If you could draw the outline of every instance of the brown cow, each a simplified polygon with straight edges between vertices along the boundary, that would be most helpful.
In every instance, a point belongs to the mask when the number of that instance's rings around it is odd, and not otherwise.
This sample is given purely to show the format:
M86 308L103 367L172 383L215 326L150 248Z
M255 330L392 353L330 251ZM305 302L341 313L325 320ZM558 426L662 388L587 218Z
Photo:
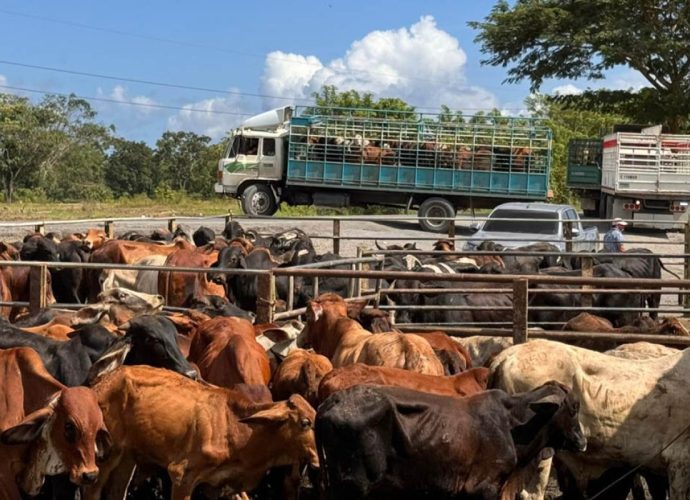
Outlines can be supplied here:
M90 251L96 250L102 247L109 239L104 230L96 229L90 229L85 233L73 233L61 239L61 241L78 241L82 242L84 247Z
M419 336L392 332L374 335L348 316L348 304L338 295L331 293L325 293L315 300L309 301L307 308L307 325L301 342L310 344L315 351L330 358L334 368L358 362L372 365L391 366L433 375L443 375L444 369L428 342Z
M2 268L1 272L2 276L2 290L1 294L4 301L9 297L9 301L28 302L30 297L30 289L29 285L30 267L25 267L7 266ZM48 305L56 303L52 292L51 279L50 273L47 273L47 284L45 292L45 300ZM15 321L17 317L26 312L26 308L22 306L15 306L10 309L8 317L11 322ZM6 311L6 307L1 310Z
M71 481L78 485L88 484L96 480L99 471L95 459L101 458L109 451L110 437L103 421L103 416L92 390L84 387L67 388L52 377L46 370L38 354L31 348L16 348L0 351L0 385L3 389L3 396L0 400L0 456L0 492L3 499L19 499L18 485L29 495L37 495L46 476L68 472Z
M167 305L174 307L184 307L192 301L211 295L225 297L225 287L209 281L207 273L190 273L162 271L158 275L158 291L165 299ZM169 255L165 262L166 266L198 268L208 268L217 261L218 251L212 246L197 248L184 241L179 241L177 250Z
M291 394L301 394L314 408L318 403L318 391L320 382L326 374L333 370L331 362L324 356L306 350L298 349L289 354L278 367L273 376L271 384L271 391L275 400L287 399Z
M461 345L451 339L445 332L438 331L432 332L414 332L414 335L420 336L429 342L436 355L443 365L444 369L445 375L454 375L472 367L471 357L468 351Z
M646 316L643 316L635 320L634 324L616 328L611 322L605 318L588 313L581 313L568 321L563 329L567 331L592 332L612 333L610 332L629 333L663 334L679 336L690 336L690 333L677 318L670 317L658 322Z
M114 498L123 498L134 466L156 465L165 469L172 480L172 500L189 500L196 486L203 483L215 487L227 486L236 493L253 490L271 467L290 466L296 471L304 463L318 465L313 430L315 410L298 394L283 402L256 405L235 390L202 385L166 370L142 366L120 368L102 378L94 388L113 438L113 451L101 467L101 474L96 485L84 489L84 499L100 500L103 490Z
M268 384L271 376L269 359L264 348L256 341L254 327L248 320L239 318L218 316L201 324L192 337L188 359L199 367L202 378L208 382L223 387L231 387L235 384L241 383L250 384Z
M318 402L322 402L330 395L341 390L358 385L382 385L402 387L428 393L454 397L460 397L469 396L486 390L490 373L490 369L484 367L472 368L462 373L451 376L441 376L427 375L394 368L379 366L370 366L357 363L352 365L334 369L323 378L318 389Z

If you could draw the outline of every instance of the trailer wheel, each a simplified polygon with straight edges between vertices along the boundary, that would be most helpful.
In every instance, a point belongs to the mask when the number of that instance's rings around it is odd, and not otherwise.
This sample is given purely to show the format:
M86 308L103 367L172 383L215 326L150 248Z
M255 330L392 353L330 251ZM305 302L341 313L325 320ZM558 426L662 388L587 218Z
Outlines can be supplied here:
M423 230L440 233L447 232L452 221L435 219L432 217L447 218L455 217L456 213L455 207L444 198L434 197L426 200L420 205L418 212L418 216L422 218L419 222Z
M243 192L241 198L242 208L245 214L253 216L272 216L277 210L277 204L270 186L263 184L250 184Z

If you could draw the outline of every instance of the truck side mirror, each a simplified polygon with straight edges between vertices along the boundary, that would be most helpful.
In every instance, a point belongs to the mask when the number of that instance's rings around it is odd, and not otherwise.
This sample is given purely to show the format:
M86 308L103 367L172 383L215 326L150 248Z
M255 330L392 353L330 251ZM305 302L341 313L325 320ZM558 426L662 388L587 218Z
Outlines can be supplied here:
M470 225L470 230L473 232L475 232L479 230L481 226L481 223L479 222L472 222Z
M578 228L574 228L574 226L571 230L571 233L574 238L580 234L580 230Z

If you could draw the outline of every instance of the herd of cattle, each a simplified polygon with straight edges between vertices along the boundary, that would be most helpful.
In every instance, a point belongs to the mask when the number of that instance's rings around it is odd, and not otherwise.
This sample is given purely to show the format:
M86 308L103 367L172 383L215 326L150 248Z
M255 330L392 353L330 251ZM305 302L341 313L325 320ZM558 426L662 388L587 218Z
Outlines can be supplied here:
M545 498L552 469L565 498L588 498L608 487L601 498L690 498L690 421L686 417L690 396L686 352L647 343L621 345L604 352L542 340L512 346L509 339L487 337L451 338L443 332L400 333L388 312L370 308L364 300L345 301L349 279L322 278L315 298L313 280L297 279L292 287L281 275L275 282L279 301L305 307L303 322L256 323L257 274L223 272L236 269L246 271L339 260L335 254L318 255L306 234L296 229L267 237L230 222L220 236L207 228L148 234L127 233L114 240L97 230L66 236L36 234L0 247L2 260L112 263L209 269L204 273L60 268L50 269L47 302L80 305L71 309L50 308L32 315L19 305L3 307L0 330L0 498L106 499L277 498ZM451 290L457 283L408 279L384 283L398 322L511 322L511 294L496 284L496 293L471 293L472 287L493 288L491 284L462 283L463 292ZM410 244L385 255L384 269L439 273L577 274L578 260L554 256L548 243L524 247L526 255L457 255L449 241L436 242L434 258L423 258ZM608 331L649 331L688 335L682 322L634 312L609 311L604 318L577 312L581 295L563 293L565 286L559 291L538 290L531 304L573 305L575 310L557 310L545 320L541 309L533 320L566 323L568 328ZM594 276L659 278L662 265L657 257L637 248L629 253L646 255L595 263ZM0 271L0 291L4 302L28 300L28 268L5 265ZM593 304L658 305L658 293L594 294ZM480 309L415 308L419 305L483 305ZM427 293L424 288L449 289Z
M542 153L535 153L530 147L505 147L486 145L475 145L471 146L431 141L422 142L391 140L369 140L358 134L351 138L314 135L306 136L296 136L295 141L307 143L306 158L311 161L345 163L359 163L381 165L398 165L463 169L486 171L525 172L538 165L543 170Z

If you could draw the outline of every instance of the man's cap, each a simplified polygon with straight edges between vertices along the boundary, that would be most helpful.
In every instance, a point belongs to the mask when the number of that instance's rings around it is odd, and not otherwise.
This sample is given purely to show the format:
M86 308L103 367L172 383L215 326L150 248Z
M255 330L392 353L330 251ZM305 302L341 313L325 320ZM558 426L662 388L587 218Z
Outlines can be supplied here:
M612 222L612 226L618 226L618 225L622 226L626 226L629 224L620 218L614 218Z

